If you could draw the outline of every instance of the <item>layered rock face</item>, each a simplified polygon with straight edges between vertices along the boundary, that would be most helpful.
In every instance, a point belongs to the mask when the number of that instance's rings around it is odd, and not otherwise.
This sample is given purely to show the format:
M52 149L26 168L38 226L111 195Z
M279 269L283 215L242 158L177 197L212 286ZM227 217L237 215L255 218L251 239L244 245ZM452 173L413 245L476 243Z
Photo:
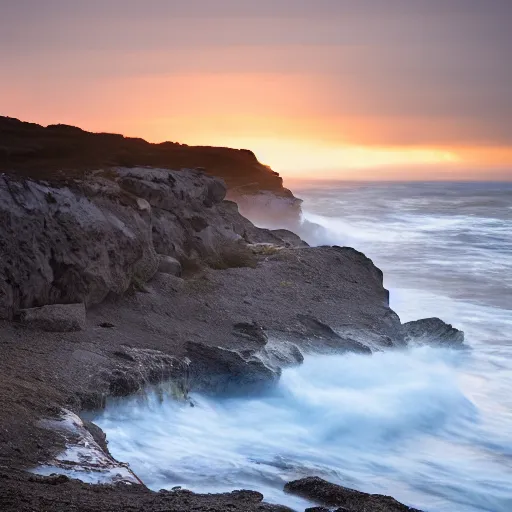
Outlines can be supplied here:
M235 204L223 202L226 190L221 181L196 171L185 172L140 168L118 168L93 173L65 187L60 183L0 177L0 318L12 318L22 309L57 303L84 303L88 306L102 302L108 294L121 295L132 286L137 286L149 280L164 263L170 269L173 258L183 262L196 258L204 259L219 254L225 246L238 240L274 242L280 238L256 228L239 214ZM174 263L174 272L178 273L178 263Z

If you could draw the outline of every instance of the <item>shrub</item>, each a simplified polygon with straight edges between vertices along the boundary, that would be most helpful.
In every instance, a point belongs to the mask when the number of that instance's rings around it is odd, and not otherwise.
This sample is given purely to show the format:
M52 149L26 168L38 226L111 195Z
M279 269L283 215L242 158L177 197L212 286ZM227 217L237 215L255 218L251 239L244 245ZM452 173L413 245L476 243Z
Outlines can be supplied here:
M227 241L218 247L215 255L207 258L207 263L211 268L220 270L224 269L245 267L256 268L258 259L245 242L239 241Z

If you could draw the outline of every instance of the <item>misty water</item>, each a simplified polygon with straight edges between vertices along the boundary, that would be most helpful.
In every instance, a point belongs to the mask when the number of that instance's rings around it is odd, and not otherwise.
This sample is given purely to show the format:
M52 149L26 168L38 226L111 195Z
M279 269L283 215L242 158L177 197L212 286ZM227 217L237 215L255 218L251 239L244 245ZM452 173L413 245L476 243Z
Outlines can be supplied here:
M216 399L195 395L196 408L154 395L126 400L109 406L96 421L108 435L110 450L117 459L127 462L148 486L156 490L180 485L198 492L216 492L248 487L263 492L267 500L304 510L305 502L281 492L284 482L312 474L366 492L387 494L427 512L510 512L512 508L512 185L499 184L330 184L294 187L295 194L304 199L305 218L325 228L307 234L311 242L352 246L368 255L384 272L386 286L390 289L391 305L404 321L436 315L464 330L469 351L425 347L365 355L308 356L302 366L285 370L277 388L265 396Z

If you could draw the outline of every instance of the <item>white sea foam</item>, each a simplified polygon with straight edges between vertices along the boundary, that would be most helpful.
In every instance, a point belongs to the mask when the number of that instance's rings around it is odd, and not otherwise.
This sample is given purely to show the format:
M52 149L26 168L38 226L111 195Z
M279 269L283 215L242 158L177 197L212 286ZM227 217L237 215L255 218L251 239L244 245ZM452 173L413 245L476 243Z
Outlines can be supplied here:
M308 357L302 366L285 370L278 388L267 396L241 399L214 399L194 395L196 406L192 408L169 399L159 401L155 395L143 400L131 400L109 407L98 423L107 432L112 453L119 458L130 461L132 469L153 489L182 485L197 491L217 491L243 487L261 490L268 499L293 506L301 504L281 492L284 482L297 477L315 474L370 492L391 494L405 502L433 511L464 510L505 512L512 501L511 476L499 452L512 442L510 432L497 439L492 425L486 425L475 402L481 383L471 377L472 354L424 347L407 351L379 353L369 357L361 355ZM488 487L492 481L492 498Z
M310 223L302 234L314 244L350 245L366 253L383 269L393 307L404 321L436 315L465 330L469 351L424 348L365 355L307 357L303 366L285 370L278 387L270 395L240 399L215 399L195 395L196 408L153 396L112 404L97 421L107 433L114 456L130 463L137 474L154 489L182 485L194 490L208 492L246 487L263 491L265 498L303 510L306 503L282 493L283 483L294 478L313 474L368 492L386 493L428 512L510 512L512 508L512 249L509 206L512 201L512 189L489 185L370 185L300 191L307 221L321 225L316 231Z

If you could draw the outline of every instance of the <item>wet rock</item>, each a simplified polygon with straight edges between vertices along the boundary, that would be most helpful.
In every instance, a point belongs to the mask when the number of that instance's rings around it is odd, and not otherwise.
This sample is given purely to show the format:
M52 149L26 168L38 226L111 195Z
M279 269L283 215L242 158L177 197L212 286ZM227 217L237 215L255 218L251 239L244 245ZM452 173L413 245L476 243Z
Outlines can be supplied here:
M181 275L182 269L181 263L176 259L170 256L160 255L160 261L158 271L165 274L168 274L179 277Z
M21 323L35 329L40 329L49 332L70 332L84 330L86 326L86 315L84 303L78 304L57 304L21 310L19 313L19 319Z
M256 491L246 490L235 490L230 493L234 499L248 502L259 503L263 501L264 495Z
M330 483L318 477L309 477L303 479L290 482L285 485L285 491L305 498L323 505L330 506L343 507L337 510L347 510L353 512L422 512L400 503L391 497L382 495L370 494L365 493Z
M169 355L157 350L126 347L122 347L121 350L116 351L115 355L126 362L117 366L107 377L109 394L116 396L127 396L140 390L150 384L157 384L168 381L176 386L176 390L180 396L186 396L188 392L188 361Z
M242 353L234 350L209 345L199 342L188 342L186 346L187 355L190 359L190 380L192 389L208 392L223 393L237 393L249 390L261 390L276 382L280 376L280 370L271 368L263 362L255 350L247 350Z
M348 337L342 337L335 332L331 327L310 315L300 314L296 316L305 329L304 334L325 341L332 342L328 344L323 345L340 351L346 351L369 354L372 353L371 349L362 343Z
M274 368L282 368L299 365L303 363L304 357L300 349L292 342L282 339L276 339L269 342L260 353L260 357L270 366Z
M78 477L84 473L91 473L97 475L98 479L110 483L123 482L133 484L141 484L140 480L127 466L114 459L108 450L104 433L96 426L89 422L84 423L82 419L70 411L63 409L59 419L47 419L40 422L40 427L58 432L65 441L65 449L58 454L44 466L33 469L36 474L42 471L55 470L55 474L66 473ZM55 485L67 482L71 479L61 474L52 481L47 482Z
M89 432L94 440L103 451L105 454L109 454L107 438L105 432L98 426L94 423L86 420L82 420L84 428Z
M403 324L404 337L407 343L414 344L424 344L446 346L461 346L464 341L464 333L438 318L428 318L410 322Z

